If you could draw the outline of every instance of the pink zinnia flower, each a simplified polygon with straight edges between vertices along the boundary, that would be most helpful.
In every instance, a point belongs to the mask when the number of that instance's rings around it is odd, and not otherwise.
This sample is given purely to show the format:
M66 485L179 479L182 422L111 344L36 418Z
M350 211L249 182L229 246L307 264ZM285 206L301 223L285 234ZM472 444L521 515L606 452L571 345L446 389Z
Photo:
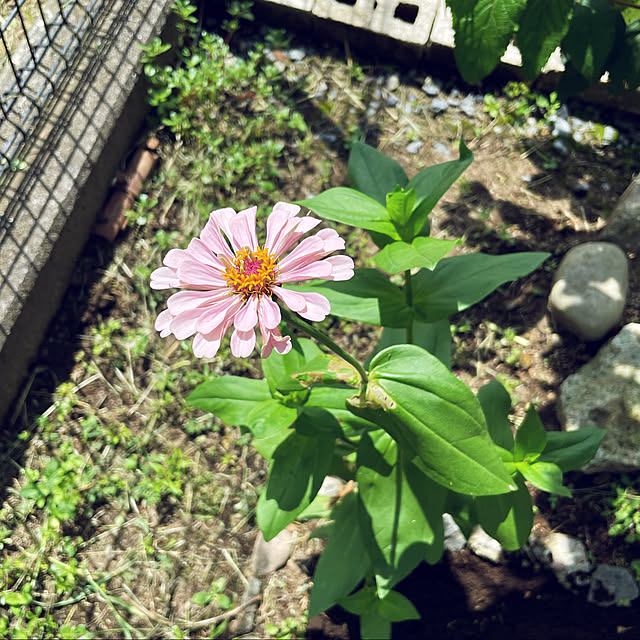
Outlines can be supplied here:
M262 357L268 357L274 349L283 355L291 349L290 337L281 335L278 327L282 314L274 296L306 320L322 321L330 311L330 302L320 293L291 291L282 286L287 283L312 279L347 280L353 276L354 261L346 256L325 257L330 253L344 248L344 241L333 229L324 229L302 240L287 256L283 255L321 221L310 216L296 217L301 207L279 201L268 218L265 244L259 245L256 233L256 207L237 212L228 207L212 212L199 238L192 239L187 249L171 249L164 258L164 266L151 273L151 287L155 289L174 288L185 289L168 298L168 308L159 314L155 326L162 338L172 334L180 341L194 335L193 352L198 357L213 357L217 352L223 337L232 324L231 351L235 357L248 357L256 345L255 326L259 326L262 337Z

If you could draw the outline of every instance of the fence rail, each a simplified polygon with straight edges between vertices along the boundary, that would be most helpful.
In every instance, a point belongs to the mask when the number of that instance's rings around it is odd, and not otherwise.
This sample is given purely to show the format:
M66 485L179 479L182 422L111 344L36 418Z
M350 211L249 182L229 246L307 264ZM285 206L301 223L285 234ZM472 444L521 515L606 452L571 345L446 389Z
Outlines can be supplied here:
M105 4L105 0L10 0L0 0L0 38L0 194L4 190L12 175L24 169L28 147L49 106L56 95L66 73L83 50L83 46ZM10 222L9 211L0 211L0 233Z

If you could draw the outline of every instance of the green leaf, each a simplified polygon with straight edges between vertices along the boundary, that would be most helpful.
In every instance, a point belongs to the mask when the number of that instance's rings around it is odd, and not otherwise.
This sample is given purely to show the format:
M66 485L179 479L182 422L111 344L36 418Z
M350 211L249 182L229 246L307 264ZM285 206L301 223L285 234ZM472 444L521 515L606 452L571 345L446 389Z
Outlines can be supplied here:
M343 435L341 427L337 420L330 412L323 408L317 407L305 407L302 411L296 423L296 430L299 434L311 437L334 439Z
M301 384L295 382L294 375L303 369L306 363L312 360L322 353L318 346L310 339L293 337L292 342L292 348L286 355L281 355L274 350L269 357L261 360L263 372L272 394L281 389L302 388Z
M266 540L270 540L289 524L305 509L311 504L322 484L332 461L334 441L326 438L308 437L292 432L274 451L266 489L260 496L256 510L257 521Z
M606 431L595 427L587 427L569 432L547 432L547 443L538 462L547 462L556 464L563 472L579 469L592 459L598 449Z
M363 640L391 640L391 622L382 617L375 609L360 617L360 638Z
M351 187L360 191L385 206L387 193L391 192L398 185L403 187L408 183L408 178L404 170L399 163L376 149L362 142L354 142L350 152L348 166L348 176Z
M508 392L495 378L486 385L479 389L477 396L483 410L488 427L489 433L495 444L509 451L513 451L514 439L508 416L511 409L511 399Z
M355 413L380 425L396 440L402 449L419 459L421 469L435 481L454 491L471 495L483 495L504 493L516 489L489 435L481 407L474 393L434 356L414 345L399 345L386 349L375 356L371 363L367 400L364 406L356 399L350 401L351 408Z
M416 193L415 189L408 189L405 191L401 186L396 186L392 192L387 194L386 203L386 207L391 220L399 233L407 223L411 215L416 201Z
M494 256L480 253L468 254L441 259L433 271L423 269L412 277L413 291L413 305L423 322L433 322L448 317L454 313L465 309L481 300L500 285L528 274L539 266L551 254L540 252L525 252Z
M574 3L574 8L568 31L562 42L562 51L568 58L575 70L587 80L590 85L598 82L605 68L605 63L612 49L617 35L621 36L624 31L624 21L618 11L604 0L582 0Z
M357 508L358 496L353 492L346 495L335 507L332 513L334 523L333 532L328 541L324 551L320 557L314 574L313 587L311 591L308 616L311 617L331 607L351 592L368 572L370 567L370 560L365 545L358 518L354 517Z
M429 547L443 540L442 517L446 490L432 481L409 460L414 455L404 453L390 435L382 430L361 437L357 461L358 468L356 476L363 508L361 514L370 525L383 561L374 563L379 588L389 589L412 571L423 559Z
M400 238L390 218L387 209L377 201L361 192L345 187L337 187L326 190L314 198L298 201L294 203L307 207L322 218L377 232L388 236L393 239L399 240Z
M533 513L530 493L519 474L515 481L518 487L518 491L507 494L503 494L495 496L483 496L474 499L474 506L478 520L485 531L499 542L506 550L516 550L523 546L529 537L533 523Z
M298 415L298 411L294 408L285 406L275 399L271 398L254 406L247 416L245 422L254 437L258 439L264 439L277 432L285 430L294 423Z
M526 5L526 0L447 0L447 5L451 8L453 17L453 26L455 33L455 46L454 53L458 69L465 80L472 84L477 84L495 68L510 42L520 14Z
M546 446L547 440L547 432L542 423L533 405L530 405L524 420L516 432L515 441L513 451L513 458L515 462L526 460L530 462L538 458Z
M516 464L518 471L533 485L547 492L562 495L567 497L571 497L571 491L562 485L562 471L556 464L538 461L531 464L523 461Z
M256 405L271 398L268 386L266 381L235 376L225 376L210 380L199 385L187 398L187 404L210 412L228 425L233 426L245 425L247 415Z
M522 69L524 77L528 80L532 80L538 75L550 56L560 44L569 29L569 23L575 0L537 0L533 2L528 2L520 17L518 30L516 36L516 42L522 56Z
M420 615L411 601L399 592L395 591L390 591L384 598L380 599L376 602L376 609L380 616L392 622L400 622L405 620L420 619Z
M331 282L323 281L319 284L308 284L291 286L291 290L302 291L314 291L326 296L330 300L332 314L339 317L370 324L397 327L407 326L410 321L412 313L410 308L406 304L405 296L402 289L391 283L387 277L376 269L356 269L354 277L347 281Z
M192 596L191 601L195 604L202 606L206 606L212 601L214 596L211 592L207 591L199 591Z
M446 318L434 323L425 323L414 321L412 333L413 337L412 343L423 348L436 357L449 369L451 368L451 333L449 323ZM381 337L372 354L367 362L366 367L375 355L387 347L408 342L406 328L394 328L384 327Z
M12 591L2 591L0 594L0 602L7 606L19 606L26 605L30 603L32 599L30 595L24 593Z
M406 187L416 189L417 199L408 225L412 230L412 236L418 235L426 222L430 213L440 199L472 162L473 155L461 139L459 147L460 159L450 161L429 167L420 172L409 181Z
M344 598L339 602L340 606L350 613L361 616L374 609L378 599L375 587L371 586L366 586L356 592Z
M308 407L320 407L330 411L340 424L343 431L346 435L352 434L363 429L368 429L377 428L372 423L355 415L346 408L347 400L355 395L355 390L350 388L340 387L323 387L319 386L311 389L309 397L305 406Z
M437 264L456 244L460 244L461 240L448 240L417 236L410 244L406 242L395 242L387 244L374 258L377 266L391 274L397 273L415 268L422 267L433 269Z
M607 64L610 74L610 83L612 90L618 93L627 90L635 90L640 84L640 18L626 25L624 37L616 40L611 56L611 61Z

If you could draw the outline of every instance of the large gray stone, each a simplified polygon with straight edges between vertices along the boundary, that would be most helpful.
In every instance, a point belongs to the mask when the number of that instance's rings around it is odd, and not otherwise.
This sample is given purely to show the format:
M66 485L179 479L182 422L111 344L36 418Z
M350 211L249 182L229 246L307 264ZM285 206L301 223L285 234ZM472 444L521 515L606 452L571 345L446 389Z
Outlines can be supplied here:
M640 324L632 323L625 326L608 344L601 348L595 358L565 380L560 387L558 414L565 430L570 431L587 426L597 426L607 431L595 458L582 469L586 472L640 470Z
M558 268L549 299L549 308L556 323L584 340L595 341L605 336L609 331L620 323L626 300L628 284L628 268L627 259L623 251L616 244L601 242L589 242L572 248L564 257Z
M587 598L589 602L602 606L609 606L613 605L628 606L630 602L638 597L639 593L638 585L630 572L626 568L604 564L599 564L591 577L590 589Z
M640 246L640 175L638 175L622 195L601 233L601 238L614 242L626 250L636 252Z

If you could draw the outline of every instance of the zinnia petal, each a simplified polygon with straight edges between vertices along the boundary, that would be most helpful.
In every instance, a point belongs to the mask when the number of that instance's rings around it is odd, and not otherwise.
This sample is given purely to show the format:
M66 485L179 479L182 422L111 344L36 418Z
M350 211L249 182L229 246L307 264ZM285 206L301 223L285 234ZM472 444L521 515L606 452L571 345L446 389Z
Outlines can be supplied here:
M252 329L246 332L242 332L237 329L235 329L232 335L230 344L232 353L235 357L248 357L255 347L256 339L255 331Z
M269 329L273 329L277 328L281 320L281 314L279 306L268 297L262 297L258 309L258 314L260 321L260 326Z
M247 332L253 329L256 325L258 321L258 306L259 298L256 296L251 296L244 307L235 315L234 321L234 325L238 331Z

